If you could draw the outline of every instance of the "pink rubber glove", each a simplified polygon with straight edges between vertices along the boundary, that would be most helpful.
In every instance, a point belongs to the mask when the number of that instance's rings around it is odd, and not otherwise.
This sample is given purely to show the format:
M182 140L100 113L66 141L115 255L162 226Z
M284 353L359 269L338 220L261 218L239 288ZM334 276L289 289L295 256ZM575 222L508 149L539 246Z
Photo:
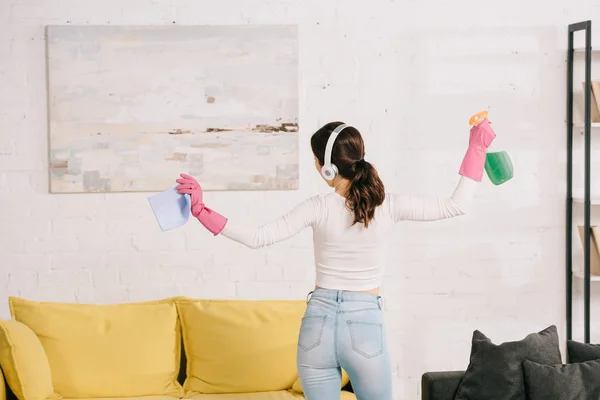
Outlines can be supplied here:
M471 128L470 132L469 145L460 168L459 174L481 183L485 164L487 149L495 138L496 134L489 125L489 121L486 119L479 124Z
M189 194L191 197L191 214L200 221L204 227L216 236L223 230L228 220L224 217L211 209L207 208L203 202L203 193L200 184L192 177L185 174L180 174L181 178L175 181L180 184L177 187L178 192L182 194Z

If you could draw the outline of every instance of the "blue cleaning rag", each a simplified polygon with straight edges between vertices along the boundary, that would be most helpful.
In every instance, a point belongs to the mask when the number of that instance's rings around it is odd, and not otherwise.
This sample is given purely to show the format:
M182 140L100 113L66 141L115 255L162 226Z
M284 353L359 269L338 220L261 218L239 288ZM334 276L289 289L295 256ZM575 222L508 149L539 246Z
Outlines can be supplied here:
M171 188L160 193L153 195L148 198L151 207L162 231L166 231L180 227L187 223L191 214L191 202L190 195L186 194L180 194L176 188Z

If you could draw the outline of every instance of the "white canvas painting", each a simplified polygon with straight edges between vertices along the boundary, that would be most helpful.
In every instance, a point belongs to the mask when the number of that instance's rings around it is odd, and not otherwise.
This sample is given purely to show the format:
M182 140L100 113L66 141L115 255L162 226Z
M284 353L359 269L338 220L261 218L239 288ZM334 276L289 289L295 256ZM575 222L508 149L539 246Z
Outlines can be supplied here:
M50 166L50 186L53 193L159 191L172 187L181 172L196 176L204 190L257 190L296 189L298 184L298 57L297 28L293 26L168 26L161 27L57 26L48 28L48 59Z

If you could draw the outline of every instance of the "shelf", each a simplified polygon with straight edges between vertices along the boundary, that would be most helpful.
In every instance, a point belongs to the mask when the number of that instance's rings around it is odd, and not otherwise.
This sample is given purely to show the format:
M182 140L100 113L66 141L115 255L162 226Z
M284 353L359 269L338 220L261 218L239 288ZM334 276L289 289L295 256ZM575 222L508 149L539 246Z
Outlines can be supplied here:
M600 129L600 122L595 122L590 124L592 130L593 129ZM586 126L582 123L577 123L573 124L574 128L579 128L584 129L585 127Z
M568 54L567 77L566 82L570 90L566 95L566 99L569 106L567 110L567 121L575 122L569 130L575 128L583 134L585 129L584 121L590 126L588 139L592 139L592 135L596 137L600 134L600 123L590 123L590 120L582 121L586 116L584 115L574 116L575 95L578 103L583 92L574 90L581 83L574 84L575 72L575 62L584 64L587 73L592 69L592 63L596 63L599 59L600 53L600 48L597 41L594 49L591 33L592 21L588 19L574 22L568 25L568 34L567 38L573 53ZM573 316L573 280L586 283L584 275L584 260L573 261L574 250L573 245L573 222L570 218L573 213L574 203L584 203L584 188L578 188L579 190L573 188L573 174L568 174L567 179L568 190L572 195L566 211L568 216L566 234L567 252L568 260L566 264L566 274L575 279L568 279L566 307L567 311L567 340L572 340ZM591 311L591 288L584 283L583 298L584 342L590 343L592 314ZM593 191L587 186L587 192L590 196L590 204L600 205L600 193ZM572 160L574 152L574 138L572 135L567 142L567 156ZM591 145L590 140L585 140L584 149L587 155L591 156ZM592 173L590 157L585 157L584 163L586 171ZM591 226L590 222L591 215L587 212L584 218L584 225ZM586 277L591 281L600 282L600 276L596 275ZM572 163L569 167L568 172L572 172ZM597 257L592 253L590 257L594 256L594 264ZM583 35L586 41L581 40ZM593 107L593 103L588 105ZM594 175L594 180L598 179Z
M600 197L596 197L598 196L594 197L591 197L590 200L591 205L600 205ZM573 202L583 204L585 199L584 200L584 196L574 196L573 198Z
M585 54L585 47L577 47L573 49L575 53L581 53ZM591 51L594 54L600 53L600 49L596 48L592 48Z
M573 276L582 279L584 279L584 275L582 270L573 270ZM596 282L600 282L600 276L594 275L590 275L590 281Z
M590 126L590 133L596 135L594 134L600 133L600 123L591 123ZM585 133L585 127L583 123L577 123L573 125L574 129L577 129L582 137Z

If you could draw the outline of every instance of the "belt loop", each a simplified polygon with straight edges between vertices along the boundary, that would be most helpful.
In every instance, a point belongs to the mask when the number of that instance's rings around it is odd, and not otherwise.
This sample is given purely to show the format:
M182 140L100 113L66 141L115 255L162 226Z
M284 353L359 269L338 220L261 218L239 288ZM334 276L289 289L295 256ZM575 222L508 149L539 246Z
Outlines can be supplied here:
M341 303L342 299L342 291L340 290L338 290L337 295L337 302L338 304Z
M381 296L377 296L377 302L380 310L382 310L383 306L383 300Z

